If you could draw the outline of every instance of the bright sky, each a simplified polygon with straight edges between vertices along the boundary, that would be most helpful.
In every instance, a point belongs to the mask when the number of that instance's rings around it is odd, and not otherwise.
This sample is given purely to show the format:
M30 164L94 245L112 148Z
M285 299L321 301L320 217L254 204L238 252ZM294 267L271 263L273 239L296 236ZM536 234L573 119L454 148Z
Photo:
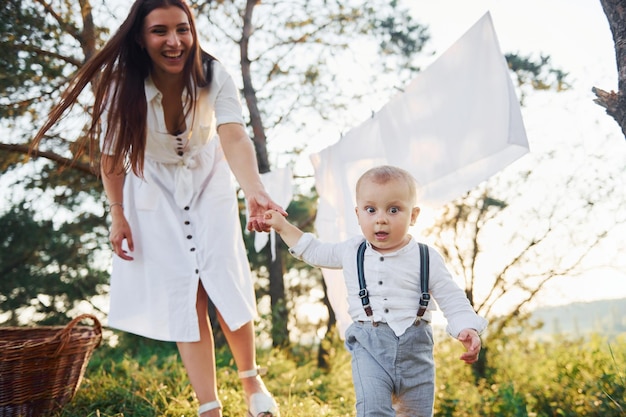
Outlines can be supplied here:
M623 194L626 162L626 142L616 123L597 105L592 102L594 96L590 89L595 86L608 91L617 89L617 75L614 46L607 19L598 0L527 0L523 2L510 0L439 0L435 2L428 0L409 0L415 19L430 27L431 42L438 56L489 10L503 52L518 52L523 55L544 53L551 56L553 65L569 73L574 88L568 93L545 95L527 100L522 112L532 152L543 152L563 146L580 147L583 160L585 153L605 153L613 167L614 176L622 179L622 187L616 187L616 192ZM543 304L561 304L577 301L626 297L626 262L620 261L621 272L596 271L584 277L557 282L547 288L539 302ZM619 238L611 245L606 245L596 256L610 258L612 248L624 247L626 238ZM557 151L553 170L558 171L560 165L571 161L559 161Z

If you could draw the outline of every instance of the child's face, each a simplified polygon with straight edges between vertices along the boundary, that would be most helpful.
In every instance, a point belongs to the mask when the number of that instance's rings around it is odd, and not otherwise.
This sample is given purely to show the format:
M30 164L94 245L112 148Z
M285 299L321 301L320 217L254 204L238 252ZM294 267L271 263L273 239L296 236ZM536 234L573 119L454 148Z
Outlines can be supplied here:
M371 181L364 181L357 191L357 202L356 213L360 227L366 239L381 253L393 252L403 247L409 240L408 230L410 226L414 225L420 210L410 198L408 185L401 180L392 180L382 184Z

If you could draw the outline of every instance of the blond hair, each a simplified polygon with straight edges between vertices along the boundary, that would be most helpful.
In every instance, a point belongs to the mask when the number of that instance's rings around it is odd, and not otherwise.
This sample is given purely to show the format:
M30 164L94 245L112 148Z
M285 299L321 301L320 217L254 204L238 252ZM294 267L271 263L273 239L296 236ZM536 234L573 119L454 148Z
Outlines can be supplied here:
M417 184L415 178L407 171L399 167L387 165L382 165L370 169L361 175L356 184L356 192L358 196L360 186L366 181L370 181L379 184L385 184L391 181L398 181L405 182L408 188L409 196L414 205L417 201Z

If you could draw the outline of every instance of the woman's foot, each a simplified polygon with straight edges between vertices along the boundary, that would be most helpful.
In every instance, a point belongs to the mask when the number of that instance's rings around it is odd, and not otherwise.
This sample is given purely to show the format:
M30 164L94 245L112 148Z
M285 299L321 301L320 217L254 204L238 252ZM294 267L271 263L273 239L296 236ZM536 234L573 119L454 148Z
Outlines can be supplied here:
M239 372L239 378L241 379L244 391L246 394L246 400L248 408L248 417L280 417L279 409L277 404L265 386L260 376L263 372L258 368Z

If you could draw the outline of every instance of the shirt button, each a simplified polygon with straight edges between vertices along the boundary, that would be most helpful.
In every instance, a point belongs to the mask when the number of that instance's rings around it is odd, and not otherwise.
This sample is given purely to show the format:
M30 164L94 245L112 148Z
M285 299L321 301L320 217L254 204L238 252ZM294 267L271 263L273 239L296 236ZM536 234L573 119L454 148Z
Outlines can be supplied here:
M385 308L384 311L385 313L389 313L389 309Z
M190 221L185 221L184 223L185 225L189 225L190 223Z
M378 283L379 285L383 285L383 281L379 281Z
M195 248L191 248L190 251L193 252L197 249L194 247Z
M195 273L198 274L199 273L199 269L195 269Z
M177 153L179 156L183 156L184 153L182 151L178 151Z
M384 257L381 256L379 259L382 263L384 261Z
M192 237L192 235L187 235L187 237L186 235L187 239L191 239Z
M184 207L184 210L188 211L190 208L191 207L188 206Z

